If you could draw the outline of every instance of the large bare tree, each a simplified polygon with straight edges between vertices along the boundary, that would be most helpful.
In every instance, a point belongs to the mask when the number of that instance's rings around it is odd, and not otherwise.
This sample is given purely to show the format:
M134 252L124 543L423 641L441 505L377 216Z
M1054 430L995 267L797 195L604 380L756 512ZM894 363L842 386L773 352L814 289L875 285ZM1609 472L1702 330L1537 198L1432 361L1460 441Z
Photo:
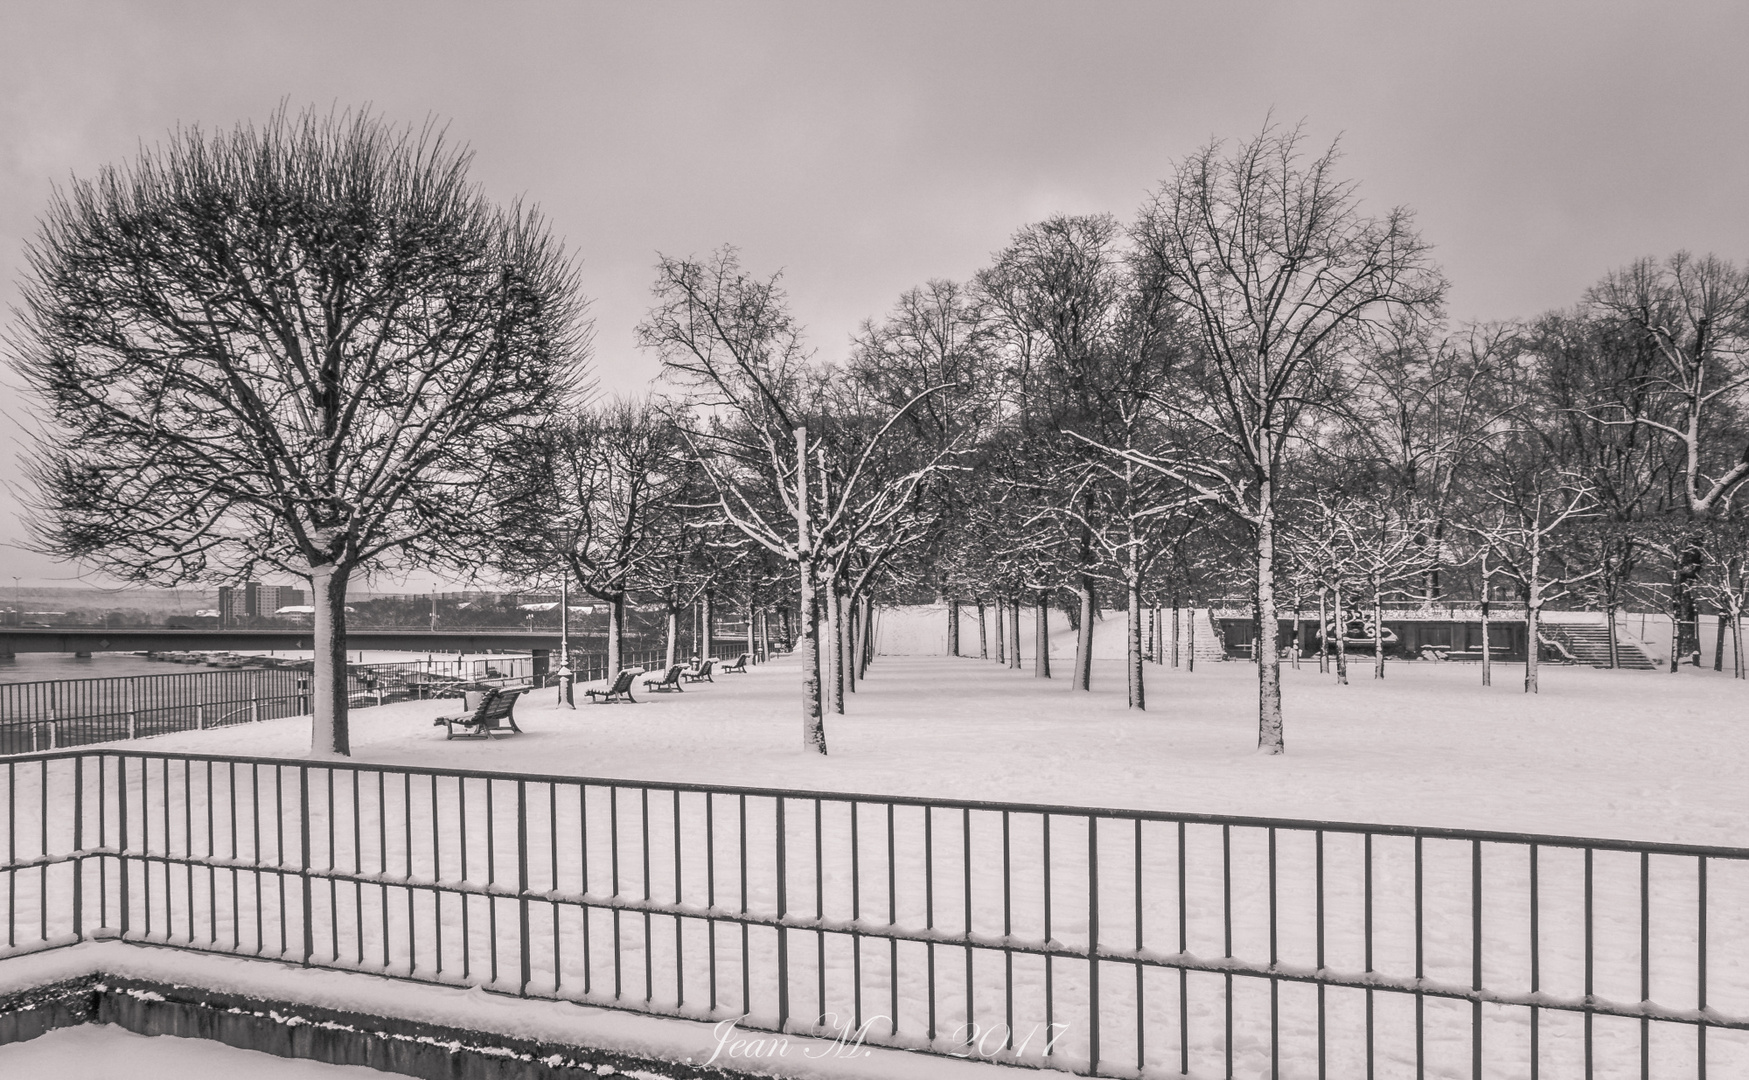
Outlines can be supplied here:
M1338 177L1336 147L1308 160L1301 152L1302 132L1271 127L1229 152L1216 142L1183 160L1143 210L1133 235L1169 295L1192 346L1191 375L1159 396L1161 407L1199 428L1204 437L1191 448L1154 455L1132 450L1126 456L1167 472L1219 502L1251 529L1258 626L1269 639L1276 633L1276 517L1284 462L1308 415L1329 403L1347 366L1369 333L1408 311L1433 309L1444 291L1408 209L1396 208L1377 218L1362 213L1354 184ZM1267 640L1259 642L1259 748L1269 754L1285 751L1277 649Z
M32 247L12 361L42 402L47 428L33 464L39 549L128 581L157 584L233 580L270 568L309 578L314 595L314 754L348 754L344 603L348 582L362 567L438 559L452 535L481 512L486 481L503 443L542 418L577 385L588 341L572 267L535 210L495 207L466 176L471 157L433 130L394 129L368 113L288 116L282 110L262 126L210 133L192 127L55 195Z

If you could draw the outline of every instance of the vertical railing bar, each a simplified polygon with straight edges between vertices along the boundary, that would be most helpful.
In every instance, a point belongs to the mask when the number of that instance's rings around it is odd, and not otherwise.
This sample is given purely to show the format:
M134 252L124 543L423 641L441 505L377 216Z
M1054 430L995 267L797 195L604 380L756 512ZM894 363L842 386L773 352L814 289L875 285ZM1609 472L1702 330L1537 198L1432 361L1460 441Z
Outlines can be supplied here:
M1089 1071L1097 1072L1100 1059L1100 1024L1098 939L1099 925L1098 881L1098 817L1090 814L1088 818L1087 851L1088 898L1089 1028Z
M1706 1080L1708 1060L1707 1045L1707 1027L1705 1016L1708 1007L1707 996L1707 972L1708 950L1707 928L1708 896L1707 856L1697 856L1697 1010L1703 1018L1697 1025L1697 1080Z
M1640 947L1641 969L1640 990L1642 1003L1649 1003L1649 968L1650 938L1649 899L1649 852L1641 851L1640 856ZM1642 1017L1640 1023L1640 1038L1641 1080L1650 1080L1649 1036L1649 1019Z
M518 995L526 998L531 977L531 943L530 914L528 894L530 886L528 841L528 816L526 780L518 779L516 788L517 802L517 830L519 965ZM435 818L436 808L434 803L433 814ZM435 801L435 785L432 792ZM437 894L434 890L434 903Z
M1422 835L1416 834L1413 841L1414 861L1414 911L1416 970L1415 1014L1416 1074L1417 1080L1423 1080L1425 1073L1425 1033L1424 996L1419 986L1425 978L1424 961L1424 901L1423 890L1424 868Z
M466 808L467 777L457 776L458 846L458 881L466 883L471 872L468 857L467 843L469 824ZM470 894L462 891L457 897L461 935L462 977L465 982L471 978L471 960L472 944L469 906Z
M787 929L784 923L787 916L787 844L784 795L775 795L775 868L776 878L778 969L778 1032L786 1030L790 1011Z
M486 777L484 781L485 794L486 846L486 874L488 887L496 882L496 821L493 777ZM491 984L496 985L499 979L497 916L498 896L489 889L486 894L489 973ZM409 892L409 917L412 917L411 892Z
M741 793L738 798L739 898L739 911L744 917L748 912L748 880L747 871L748 855L747 796ZM750 973L749 960L750 934L748 922L744 919L740 922L741 940L740 960L741 972L741 1005L743 1015L750 1015L752 1008L750 993Z
M1052 902L1051 814L1046 812L1042 814L1042 838L1043 932L1044 941L1048 946L1052 939ZM1052 953L1047 951L1044 958L1045 970L1045 991L1046 1029L1047 1035L1054 1030L1054 966ZM1044 1054L1051 1057L1053 1047L1051 1041L1047 1038Z
M683 903L682 861L682 815L680 790L676 787L672 792L673 847L674 859L674 902L677 908ZM683 920L677 913L674 918L675 940L675 976L677 1009L685 1005L684 989Z
M859 803L853 799L849 804L850 827L852 923L859 926L861 918L860 895L860 864ZM861 946L863 935L859 929L851 934L853 969L853 1029L859 1033L862 1028L862 969Z
M816 920L823 919L823 885L824 877L822 861L823 857L823 800L814 798L814 854L813 867L815 879ZM817 996L818 1013L816 1023L823 1027L826 1022L826 985L825 934L823 930L816 930Z
M1471 840L1472 882L1471 898L1472 918L1472 988L1479 993L1482 988L1483 970L1483 902L1482 849L1480 840ZM1481 1080L1483 1060L1482 1003L1479 996L1472 1003L1472 1080Z
M303 966L309 966L313 963L314 941L312 890L309 873L312 860L309 803L308 766L299 765L300 875L302 886L303 954Z
M1181 957L1188 952L1187 933L1187 850L1186 823L1180 819L1177 825L1178 951ZM1179 981L1180 1069L1181 1074L1189 1074L1188 1005L1188 970L1181 966L1178 970Z
M1142 818L1132 818L1134 847L1133 865L1135 890L1134 933L1134 949L1138 954L1142 951L1144 938L1143 871L1143 840ZM1144 994L1144 965L1138 962L1134 965L1136 999L1134 1013L1136 1028L1136 1069L1139 1075L1146 1066L1145 1043L1146 1012Z
M1316 921L1315 964L1320 980L1317 986L1317 1067L1319 1080L1325 1080L1327 1073L1327 1036L1326 985L1322 980L1326 973L1325 945L1326 941L1325 850L1325 831L1319 828L1314 834L1315 850L1315 917Z
M1009 810L1003 809L1002 816L1003 914L1003 933L1005 940L1012 937L1012 871L1011 848L1011 815ZM1011 948L1004 948L1005 1029L1004 1049L1012 1051L1014 1047L1013 974L1013 952Z
M714 793L708 791L704 793L705 803L707 891L707 910L715 911L716 903L714 819ZM709 1011L714 1015L718 1006L717 944L716 937L717 921L713 918L706 918L708 941Z
M653 961L652 916L647 906L652 897L651 889L649 823L649 787L639 786L641 857L642 899L647 903L643 912L644 976L644 999L646 1003L653 1001Z
M1593 1032L1594 1022L1594 901L1593 874L1594 850L1588 846L1583 849L1584 871L1583 896L1584 922L1584 1004L1583 1021L1584 1043L1584 1080L1592 1080L1594 1048Z
M975 1044L976 1020L974 993L974 949L970 943L973 927L970 808L962 808L962 841L961 856L963 876L962 895L964 906L964 930L968 940L965 950L965 1025L967 1033L967 1045Z
M1222 861L1224 958L1232 959L1231 872L1231 825L1222 824ZM1224 992L1224 1059L1226 1076L1232 1077L1234 1052L1233 1039L1233 977L1229 972L1223 975Z
M896 926L896 869L895 814L894 804L889 802L886 806L886 836L888 909L887 924L889 928ZM890 937L889 945L890 1034L896 1036L898 1031L899 997L898 941L896 937Z
M1540 919L1539 846L1532 841L1528 850L1529 883L1530 949L1531 992L1533 996L1540 991ZM1530 1080L1538 1080L1540 1073L1540 1008L1533 1003L1530 1007Z
M1278 910L1277 829L1271 825L1267 830L1268 903L1271 975L1269 979L1270 1003L1270 1047L1272 1080L1279 1080L1280 1070L1280 1038L1279 981L1273 973L1279 962L1278 949Z
M610 881L612 897L617 900L620 894L620 875L618 795L619 785L608 785L611 871ZM611 910L613 933L614 982L614 1000L619 1001L623 995L623 969L621 939L622 929L621 909L616 905Z
M924 827L924 860L926 915L926 929L932 932L935 928L934 915L933 868L933 839L932 832L933 806L925 804L922 808ZM926 993L928 1012L928 1018L926 1038L933 1044L937 1036L936 981L935 970L935 945L932 937L925 945L927 964Z

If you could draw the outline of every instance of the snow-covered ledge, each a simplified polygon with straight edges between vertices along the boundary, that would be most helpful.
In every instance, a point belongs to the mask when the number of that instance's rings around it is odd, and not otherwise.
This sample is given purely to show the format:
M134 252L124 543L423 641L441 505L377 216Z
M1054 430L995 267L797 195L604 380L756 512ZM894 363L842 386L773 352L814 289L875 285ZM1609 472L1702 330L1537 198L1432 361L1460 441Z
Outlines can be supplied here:
M466 1076L470 1078L572 1078L624 1075L649 1080L755 1077L855 1080L992 1080L1015 1073L992 1063L764 1032L547 1000L521 999L479 990L414 983L371 975L112 942L89 942L0 961L0 1043L32 1037L47 1030L84 1022L116 1023L136 1032L212 1038L249 1049L419 1076Z

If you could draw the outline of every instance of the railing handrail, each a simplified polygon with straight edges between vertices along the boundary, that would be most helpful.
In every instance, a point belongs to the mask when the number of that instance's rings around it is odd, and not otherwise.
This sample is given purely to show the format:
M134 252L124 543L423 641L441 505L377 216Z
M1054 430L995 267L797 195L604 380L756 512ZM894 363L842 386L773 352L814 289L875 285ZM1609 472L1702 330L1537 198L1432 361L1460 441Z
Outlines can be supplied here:
M1281 829L1455 840L1744 860L1749 860L1749 848L1711 845L1443 827L1121 808L943 798L916 796L574 775L449 768L422 765L355 761L348 758L307 758L233 755L144 750L101 746L11 755L11 761L57 760L96 755L162 760L233 763L291 768L327 768L360 772L398 772L412 775L662 791L851 803L886 804L946 809Z

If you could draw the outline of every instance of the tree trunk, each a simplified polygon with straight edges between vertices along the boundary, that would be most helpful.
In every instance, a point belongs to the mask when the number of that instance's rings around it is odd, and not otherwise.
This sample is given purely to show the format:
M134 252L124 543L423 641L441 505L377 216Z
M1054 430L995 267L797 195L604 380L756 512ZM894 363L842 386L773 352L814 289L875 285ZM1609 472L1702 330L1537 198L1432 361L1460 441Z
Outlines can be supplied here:
M995 637L996 647L996 658L999 665L1006 666L1007 660L1005 603L999 596L994 600L996 631Z
M843 612L842 645L841 649L843 678L846 690L851 693L856 692L857 686L856 655L857 634L860 624L856 607L861 601L846 594L847 602Z
M1524 692L1533 694L1539 692L1539 676L1540 644L1539 640L1540 590L1533 580L1530 598L1527 602L1526 620L1527 632L1527 652L1524 685Z
M1722 672L1724 655L1724 638L1725 616L1723 610L1719 609L1716 613L1715 618L1716 629L1715 642L1714 670Z
M1188 619L1189 623L1187 639L1186 662L1186 672L1194 672L1196 656L1196 622L1195 613L1197 609L1193 600L1188 609Z
M1609 669L1618 669L1620 644L1616 618L1619 606L1612 598L1606 604L1606 616L1609 656Z
M841 617L839 596L834 580L828 579L822 583L824 595L824 624L826 639L821 646L820 672L825 683L826 705L833 713L842 715L844 711L843 697L844 689L842 666Z
M1168 662L1166 652L1167 644L1164 638L1165 624L1163 606L1156 602L1152 609L1153 626L1152 643L1155 666L1165 666Z
M862 620L863 628L861 636L858 661L859 665L859 678L865 678L868 666L872 661L874 650L873 642L874 626L874 608L871 597L865 596L862 603Z
M1079 621L1073 682L1074 689L1090 692L1091 652L1093 641L1093 618L1095 603L1094 586L1090 579L1083 576L1077 589L1079 616Z
M1127 585L1127 614L1128 630L1126 648L1126 666L1128 673L1129 707L1145 711L1145 696L1142 639L1143 608L1139 582L1133 579Z
M986 620L986 603L980 598L977 602L977 617L979 640L979 659L989 660L988 642Z
M609 622L606 646L607 650L607 679L613 679L624 665L624 648L626 597L625 592L617 592L608 600Z
M768 661L770 657L770 637L771 633L769 609L761 607L759 622L760 646L758 658L760 662Z
M1293 602L1293 623L1291 660L1293 668L1297 671L1301 666L1302 640L1302 618L1303 596L1302 591L1296 586Z
M1009 667L1018 671L1022 666L1022 660L1020 642L1020 626L1019 597L1018 593L1010 599L1008 607L1010 631L1009 635L1010 647Z
M1488 596L1488 578L1484 574L1483 585L1483 598L1480 605L1481 627L1481 680L1483 686L1491 686L1490 602Z
M959 657L960 651L959 602L955 599L950 599L947 606L948 624L948 656Z
M748 603L746 614L745 641L745 651L748 655L749 663L755 662L757 650L756 624L758 616L758 611L750 583Z
M802 623L801 644L804 691L804 745L825 755L827 751L822 703L822 686L820 674L819 605L812 566L805 563L800 567L801 588L799 618Z
M1330 667L1328 631L1330 626L1328 609L1329 589L1326 587L1319 590L1319 627L1318 631L1319 665L1320 674L1328 675Z
M1348 672L1346 652L1346 620L1341 585L1337 584L1333 588L1334 612L1332 626L1336 642L1335 655L1336 681L1338 685L1348 685Z
M1180 598L1175 594L1172 599L1171 610L1171 656L1170 661L1172 668L1180 667L1180 643L1181 613Z
M1034 665L1036 678L1051 678L1049 648L1048 599L1044 590L1039 590L1035 602L1035 661Z
M712 592L707 590L701 597L700 622L701 637L700 641L699 658L701 662L713 655L714 641L714 597Z
M1273 640L1277 632L1277 609L1274 591L1275 531L1272 478L1265 477L1260 483L1256 589L1259 642L1258 656L1259 702L1259 750L1272 755L1285 753L1279 655Z
M349 698L345 636L345 603L350 567L321 564L312 566L310 572L313 607L312 644L314 648L311 694L312 722L311 757L350 756L348 713Z
M1375 583L1373 594L1373 613L1374 629L1373 636L1375 653L1374 668L1374 679L1385 678L1384 631L1382 619L1382 599L1380 587Z
M666 666L671 667L677 663L679 646L678 638L679 630L679 612L671 606L667 611L666 628ZM610 669L606 674L606 678L611 682L618 673Z

